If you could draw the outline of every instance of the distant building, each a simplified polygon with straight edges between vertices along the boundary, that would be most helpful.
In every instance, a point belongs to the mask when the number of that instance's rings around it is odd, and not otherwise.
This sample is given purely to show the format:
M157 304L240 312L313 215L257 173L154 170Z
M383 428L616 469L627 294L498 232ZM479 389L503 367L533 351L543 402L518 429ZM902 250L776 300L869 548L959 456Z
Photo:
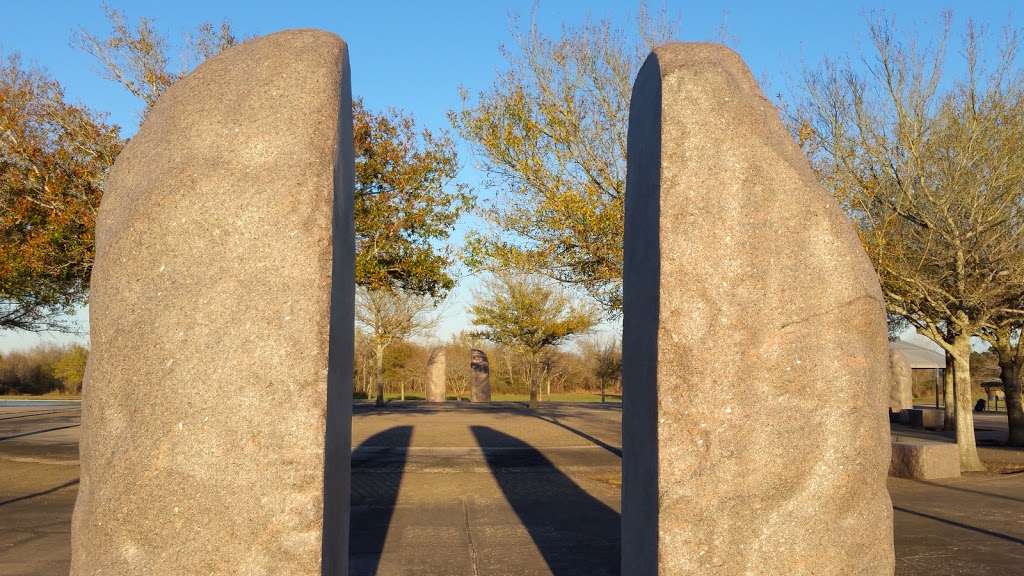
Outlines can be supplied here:
M904 340L897 340L890 343L891 347L899 350L905 355L913 370L944 370L946 366L945 356L942 352L932 349Z

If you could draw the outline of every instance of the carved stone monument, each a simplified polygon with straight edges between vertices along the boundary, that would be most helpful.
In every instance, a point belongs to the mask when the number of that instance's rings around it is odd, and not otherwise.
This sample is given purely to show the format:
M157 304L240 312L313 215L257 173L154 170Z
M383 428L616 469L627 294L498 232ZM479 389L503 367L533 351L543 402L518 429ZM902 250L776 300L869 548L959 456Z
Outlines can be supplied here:
M446 354L444 348L439 347L432 350L428 361L427 369L426 390L426 400L429 402L445 402L446 398Z
M888 392L888 348L882 297L875 272L836 201L818 186L809 166L740 57L723 46L704 44L671 44L656 49L637 76L630 106L625 229L623 371L626 390L623 422L622 573L637 576L700 574L710 576L805 574L892 576L894 568L891 506L885 483L890 453L886 407ZM817 409L804 408L812 397Z
M73 519L71 575L214 574L347 575L350 420L353 335L353 163L350 85L346 44L334 34L305 30L283 32L251 40L209 60L165 91L114 164L99 213L90 305L91 345L82 410L81 482Z
M890 348L891 382L889 401L889 406L892 412L897 413L913 408L913 374L911 365L903 352L895 348Z
M491 402L491 390L489 376L489 363L486 353L482 350L476 349L472 349L470 355L472 374L471 388L470 393L472 402L476 403Z

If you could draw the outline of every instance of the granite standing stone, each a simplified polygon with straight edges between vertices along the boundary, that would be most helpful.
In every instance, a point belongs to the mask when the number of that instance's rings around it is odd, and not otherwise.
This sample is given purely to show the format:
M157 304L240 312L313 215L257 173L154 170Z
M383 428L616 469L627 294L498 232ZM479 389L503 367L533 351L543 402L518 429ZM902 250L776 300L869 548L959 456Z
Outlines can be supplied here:
M888 350L881 292L874 272L852 228L833 198L820 188L801 153L739 56L723 46L704 44L671 44L656 49L637 74L630 106L625 232L624 307L624 446L622 512L623 575L893 575L892 507L885 484L890 452L887 417Z
M428 361L427 370L427 383L426 398L428 402L445 402L446 398L446 354L444 348L435 348L431 353Z
M889 400L889 406L892 412L897 413L913 408L913 374L911 365L903 352L895 348L890 348L891 378L891 384Z
M472 349L470 354L472 375L471 390L471 402L478 403L491 402L491 390L489 376L489 363L486 353L482 350L476 349Z
M306 30L276 33L227 49L169 88L150 111L111 171L99 215L90 307L91 343L82 413L81 482L73 519L71 575L213 574L347 575L351 377L353 338L353 162L350 87L346 44L334 34Z

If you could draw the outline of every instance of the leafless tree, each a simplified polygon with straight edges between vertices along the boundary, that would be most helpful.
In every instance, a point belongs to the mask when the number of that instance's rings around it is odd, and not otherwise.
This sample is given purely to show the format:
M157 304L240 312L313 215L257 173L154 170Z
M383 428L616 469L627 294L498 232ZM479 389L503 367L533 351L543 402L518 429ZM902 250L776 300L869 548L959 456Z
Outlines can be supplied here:
M1012 446L1024 446L1024 400L1021 379L1024 368L1024 338L1021 333L1024 329L1024 319L1013 315L1007 315L1000 318L994 318L986 328L982 330L981 336L989 342L998 359L1006 403L1009 427L1008 444Z
M903 43L892 22L878 18L869 26L874 52L859 65L826 61L821 69L807 73L805 99L791 110L792 126L821 179L842 204L858 226L860 237L876 268L890 313L899 315L947 351L955 368L957 441L963 470L983 470L975 444L970 370L971 338L997 318L1024 314L1017 304L1024 289L1024 108L1022 77L1015 65L1019 40L1016 30L1007 31L993 66L983 66L978 56L982 37L973 23L966 26L962 51L967 70L962 77L942 79L951 22L947 15L945 31L931 47Z
M437 325L438 317L432 313L435 308L435 303L430 297L405 293L395 290L379 290L373 291L360 287L357 291L356 306L356 322L365 329L374 349L376 392L376 406L382 406L384 402L383 362L386 349L397 341L423 334Z

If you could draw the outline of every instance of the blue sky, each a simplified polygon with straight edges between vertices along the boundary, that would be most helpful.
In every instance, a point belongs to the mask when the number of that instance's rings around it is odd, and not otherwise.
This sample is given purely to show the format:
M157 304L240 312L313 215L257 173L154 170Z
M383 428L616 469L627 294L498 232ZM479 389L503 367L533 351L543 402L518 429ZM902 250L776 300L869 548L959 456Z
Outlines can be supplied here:
M510 20L515 14L527 20L535 6L537 23L546 33L557 34L562 25L576 25L587 19L608 19L632 33L639 3L619 1L442 1L274 1L256 0L226 2L181 0L172 2L111 0L108 4L125 12L131 20L144 15L155 20L158 29L175 41L202 22L229 20L240 35L264 34L293 27L323 28L340 34L349 43L354 94L363 97L370 108L398 107L412 113L421 124L435 129L448 127L446 112L459 106L458 87L464 86L472 93L487 88L504 65L498 46L511 43ZM888 9L902 30L933 37L941 24L940 12L950 8L959 24L970 18L997 31L1007 22L1024 27L1024 6L1019 1L943 2L921 1L883 2L776 1L647 3L650 10L665 8L680 21L679 40L719 40L724 27L731 45L744 57L767 94L785 96L806 64L813 65L825 57L859 56L866 48L865 15L875 10ZM5 0L5 17L0 23L0 53L19 52L27 63L44 68L65 86L68 97L105 113L129 135L135 131L141 104L118 86L102 78L92 58L71 46L71 34L82 27L99 33L107 30L100 2L92 0ZM445 335L467 326L464 308L471 280L458 288L447 306L441 333ZM65 342L69 336L0 333L0 352L44 341ZM461 144L462 180L477 187L479 178L470 149ZM472 223L461 223L456 238Z

